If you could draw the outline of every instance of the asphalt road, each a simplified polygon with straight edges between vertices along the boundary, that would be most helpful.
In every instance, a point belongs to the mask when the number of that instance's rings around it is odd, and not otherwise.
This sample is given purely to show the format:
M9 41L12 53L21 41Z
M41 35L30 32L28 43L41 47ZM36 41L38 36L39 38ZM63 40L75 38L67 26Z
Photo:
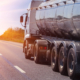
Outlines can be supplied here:
M67 75L65 76L62 75L58 72L56 72L52 71L51 66L46 64L36 64L32 58L31 60L25 59L24 54L22 51L22 45L21 43L17 43L8 41L0 41L0 80L71 80ZM79 80L80 80L80 78L78 78ZM76 78L75 80L77 80Z

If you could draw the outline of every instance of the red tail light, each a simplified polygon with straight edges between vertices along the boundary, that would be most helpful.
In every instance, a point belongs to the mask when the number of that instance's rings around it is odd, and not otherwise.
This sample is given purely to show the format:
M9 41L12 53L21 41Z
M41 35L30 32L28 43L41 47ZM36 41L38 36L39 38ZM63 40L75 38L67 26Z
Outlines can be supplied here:
M48 47L44 47L45 51L47 48Z
M39 49L42 50L46 50L48 48L46 47L40 46Z

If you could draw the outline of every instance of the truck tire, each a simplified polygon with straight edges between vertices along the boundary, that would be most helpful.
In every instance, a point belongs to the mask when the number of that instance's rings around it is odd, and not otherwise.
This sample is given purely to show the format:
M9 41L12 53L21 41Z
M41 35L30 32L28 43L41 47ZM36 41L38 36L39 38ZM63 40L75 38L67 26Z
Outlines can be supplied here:
M34 59L35 63L39 63L39 55L38 44L36 43L34 47Z
M62 46L59 51L59 56L58 60L59 72L64 75L65 74L67 73L67 57L66 59L64 55L65 55L64 47Z
M27 51L25 47L25 58L28 59L27 55Z
M51 66L53 71L58 71L58 57L57 52L55 47L53 47L51 53Z
M31 57L31 56L28 52L26 48L25 53L25 57L26 59L30 59Z
M25 53L25 42L24 40L23 47L23 53Z
M68 74L71 79L73 79L75 76L75 53L73 48L70 48L69 52L68 53L67 66Z
M49 49L47 52L48 56L45 58L48 59L44 62L47 62L48 65L51 65L51 53Z
M25 50L25 57L26 59L30 59L31 58L30 51L28 49L28 44L29 44L27 40L26 41L25 45L26 44L25 46L27 46L27 48L25 48L24 52Z

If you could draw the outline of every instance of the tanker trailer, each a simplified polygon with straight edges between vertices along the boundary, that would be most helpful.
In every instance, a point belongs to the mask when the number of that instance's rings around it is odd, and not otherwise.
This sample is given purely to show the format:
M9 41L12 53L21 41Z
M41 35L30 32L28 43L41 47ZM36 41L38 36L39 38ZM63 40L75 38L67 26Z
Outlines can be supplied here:
M65 73L66 75L67 71L70 78L74 78L77 74L80 74L80 8L79 10L80 4L80 0L54 0L49 0L51 1L47 1L41 2L41 4L35 8L29 10L27 11L31 11L30 20L32 19L35 25L34 24L33 26L32 21L27 22L28 16L26 16L27 20L26 18L25 23L26 23L32 24L31 26L26 24L25 25L26 28L25 31L25 33L27 28L28 29L29 27L29 33L27 33L25 35L24 46L25 58L30 58L32 56L34 56L34 59L35 63L39 63L46 62L49 64L51 63L52 70L57 71L58 69L60 73L64 75ZM23 22L23 18L21 15L21 22ZM33 35L32 31L36 31L35 32ZM33 54L31 55L29 56L29 54ZM34 13L31 12L34 11ZM29 13L28 14L29 16ZM29 36L31 37L28 37Z

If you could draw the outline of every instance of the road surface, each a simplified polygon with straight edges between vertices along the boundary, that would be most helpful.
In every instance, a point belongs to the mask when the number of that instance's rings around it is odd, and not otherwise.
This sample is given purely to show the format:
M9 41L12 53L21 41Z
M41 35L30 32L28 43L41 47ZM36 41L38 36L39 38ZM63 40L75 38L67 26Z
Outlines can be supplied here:
M68 76L64 76L62 75L58 72L56 72L52 71L51 67L50 65L42 64L36 64L33 59L33 57L31 60L25 59L24 54L22 49L22 45L23 44L14 42L6 41L2 41L1 39L0 44L0 80L71 80ZM80 78L78 78L79 80L80 80ZM75 80L77 80L76 78Z

